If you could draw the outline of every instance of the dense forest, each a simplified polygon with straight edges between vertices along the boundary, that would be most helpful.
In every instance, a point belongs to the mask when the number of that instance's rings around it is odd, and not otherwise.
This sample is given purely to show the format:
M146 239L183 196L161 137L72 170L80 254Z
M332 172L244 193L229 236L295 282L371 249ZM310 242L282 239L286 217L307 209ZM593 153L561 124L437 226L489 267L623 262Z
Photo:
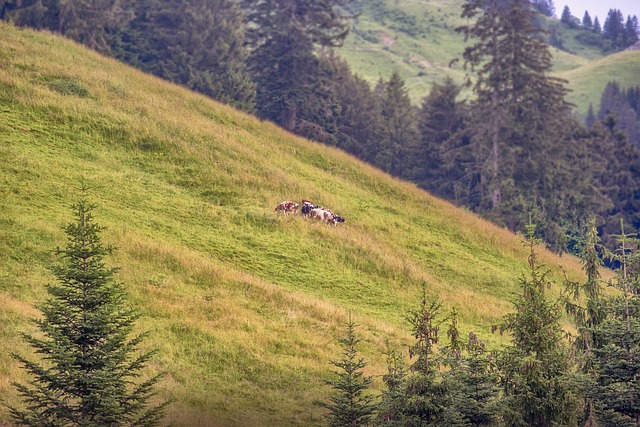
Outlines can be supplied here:
M143 70L188 87L273 122L297 134L338 147L382 169L513 230L521 230L532 214L547 245L558 251L573 250L575 239L593 217L606 246L610 247L621 218L633 230L640 228L639 208L640 168L638 87L622 90L613 81L602 95L602 102L596 112L592 106L585 125L572 115L572 107L566 100L566 81L552 77L548 36L539 24L542 15L554 16L554 2L470 0L459 13L473 23L456 29L468 42L462 58L451 58L463 64L474 96L470 102L458 99L462 88L449 79L435 85L419 105L412 105L405 82L397 72L372 86L353 72L333 50L343 42L361 5L357 0L184 0L179 2L166 0L117 1L3 0L0 16L21 25L56 31ZM608 42L606 49L618 50L638 41L637 17L628 17L626 24L619 10L612 9L602 27L586 14L581 22L565 8L560 21Z

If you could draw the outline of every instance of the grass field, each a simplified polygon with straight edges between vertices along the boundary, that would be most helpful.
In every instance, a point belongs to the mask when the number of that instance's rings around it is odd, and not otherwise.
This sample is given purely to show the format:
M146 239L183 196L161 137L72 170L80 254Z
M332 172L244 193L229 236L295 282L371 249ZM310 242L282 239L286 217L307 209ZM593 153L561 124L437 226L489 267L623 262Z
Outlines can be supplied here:
M70 205L83 196L81 185L91 188L85 196L97 204L96 222L107 227L101 238L118 249L109 261L121 269L117 277L126 287L132 305L143 314L137 327L151 332L144 346L160 350L145 374L165 370L168 374L160 386L160 398L174 399L166 421L178 426L311 426L323 424L323 410L312 402L325 398L330 391L323 381L330 376L330 361L341 357L338 343L348 311L353 311L362 342L361 351L369 364L366 370L379 389L385 368L383 350L387 344L399 348L412 341L405 320L407 310L417 305L424 286L429 297L441 299L446 309L457 308L463 333L473 330L494 349L507 341L489 330L511 307L509 301L527 267L527 255L519 237L370 167L340 151L293 136L269 124L132 69L51 34L22 30L0 23L0 341L0 425L9 421L6 406L18 403L11 381L28 381L9 353L35 357L18 334L35 332L29 319L39 314L36 308L46 296L44 285L54 279L47 268L55 261L53 250L65 242L62 226L71 220ZM281 200L304 198L331 208L348 220L336 228L297 216L279 216L273 209ZM574 278L581 276L580 265L571 257L558 258L542 249L541 259L560 281L559 263Z

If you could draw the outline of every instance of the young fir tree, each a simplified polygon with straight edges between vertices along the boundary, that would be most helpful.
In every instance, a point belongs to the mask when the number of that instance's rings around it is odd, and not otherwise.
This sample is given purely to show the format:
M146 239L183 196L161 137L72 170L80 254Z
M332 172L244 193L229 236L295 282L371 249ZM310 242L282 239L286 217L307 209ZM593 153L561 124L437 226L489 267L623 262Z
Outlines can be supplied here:
M442 303L435 301L428 302L424 293L419 309L409 311L408 318L412 332L416 340L409 350L409 357L415 361L410 366L410 375L407 377L403 410L405 425L414 426L431 425L442 421L448 402L448 393L445 386L439 377L439 367L434 347L438 340L439 329L444 320L438 318Z
M368 425L369 421L374 413L373 396L366 393L373 379L364 375L363 370L367 365L363 358L358 357L357 345L360 341L355 334L356 325L351 318L351 312L346 325L346 336L340 339L343 346L343 355L341 360L330 362L341 370L336 373L336 378L326 382L335 389L335 393L330 399L332 403L319 402L319 404L329 410L328 419L330 427L354 427Z
M574 388L583 399L578 416L579 425L590 426L596 426L596 409L595 402L597 398L596 382L598 371L593 362L594 350L603 346L602 340L596 338L596 331L604 320L606 315L600 270L604 264L599 254L605 249L601 245L596 226L595 220L590 220L587 230L586 237L579 242L581 247L579 255L587 278L585 283L576 282L565 280L565 286L567 291L565 311L572 316L577 324L578 334L574 342L576 348L580 371L576 378ZM586 303L583 307L579 302L586 297Z
M598 374L595 392L598 425L605 427L628 427L640 425L640 342L640 300L638 296L640 291L640 242L632 235L625 233L623 222L621 220L621 234L617 236L620 247L618 251L610 254L611 260L618 265L616 278L612 283L622 293L606 299L607 316L594 330L594 340L601 344L592 350L593 362Z
M539 241L535 236L535 226L530 223L527 227L528 236L526 242L529 249L530 278L523 277L520 281L522 292L514 301L515 312L505 316L504 329L509 332L512 338L511 345L500 354L498 363L502 376L501 380L504 396L501 403L503 420L506 426L550 427L557 425L569 426L575 424L575 401L563 377L569 368L568 352L562 341L564 334L560 323L561 315L559 305L547 301L545 291L551 284L547 281L546 274L538 265L535 248Z
M61 262L51 268L58 282L47 287L50 297L41 307L43 317L34 321L43 336L23 335L25 339L43 359L37 363L18 355L13 355L33 378L28 385L15 384L26 408L11 408L12 417L20 425L41 426L154 426L162 419L166 403L148 408L149 399L155 394L153 389L160 379L160 374L138 384L134 384L154 352L138 353L137 349L145 337L145 333L128 339L138 315L126 306L126 296L122 286L113 280L116 269L105 266L104 258L112 252L112 248L103 246L99 234L104 229L93 222L92 205L83 200L73 206L76 221L66 226L67 245L57 253L61 256Z
M496 422L495 413L495 407L498 395L497 376L495 368L495 358L487 353L484 345L473 332L470 332L467 343L463 344L457 324L457 314L454 310L451 317L451 322L447 332L449 339L449 345L442 348L440 356L442 365L446 370L443 375L443 381L446 387L449 397L440 425L447 426L487 426L492 425Z
M405 419L403 411L405 404L405 391L407 375L406 368L402 355L394 349L388 349L386 354L387 356L387 374L383 375L383 380L385 387L378 409L376 418L373 424L377 426L394 427L405 426Z

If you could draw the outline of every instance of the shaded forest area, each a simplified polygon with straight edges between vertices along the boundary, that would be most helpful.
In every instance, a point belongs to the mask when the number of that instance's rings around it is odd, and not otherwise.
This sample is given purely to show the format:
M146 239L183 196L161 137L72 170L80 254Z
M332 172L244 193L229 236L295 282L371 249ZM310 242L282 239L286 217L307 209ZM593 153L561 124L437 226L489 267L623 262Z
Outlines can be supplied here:
M277 124L294 133L341 148L363 160L513 230L521 230L532 214L547 245L558 251L571 251L589 220L594 217L605 245L611 248L621 219L633 230L640 229L640 149L638 143L638 112L637 87L615 93L615 83L606 89L599 112L590 114L587 126L575 118L565 98L567 82L550 76L551 56L542 31L536 24L540 7L527 0L469 0L460 12L471 24L457 29L469 43L461 58L451 58L464 64L475 98L471 101L459 101L460 88L450 80L437 84L419 106L412 105L403 79L396 72L372 87L331 50L343 42L362 4L355 0L143 0L128 3L115 0L3 0L0 16L19 25L55 31L140 69L188 87ZM610 32L608 23L603 30L604 37Z

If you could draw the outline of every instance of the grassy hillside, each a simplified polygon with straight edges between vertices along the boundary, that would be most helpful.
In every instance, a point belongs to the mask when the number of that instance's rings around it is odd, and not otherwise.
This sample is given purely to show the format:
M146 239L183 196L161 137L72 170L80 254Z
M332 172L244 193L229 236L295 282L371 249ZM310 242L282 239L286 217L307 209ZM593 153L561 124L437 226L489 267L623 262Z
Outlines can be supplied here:
M390 0L373 0L362 3L362 13L354 23L352 30L340 52L350 65L353 71L361 75L373 84L380 78L387 79L393 70L398 71L405 80L413 101L417 103L428 93L433 83L442 81L446 76L451 76L457 83L462 83L465 73L460 62L449 67L452 58L460 58L465 47L464 38L453 30L458 26L469 23L459 17L464 0L405 0L401 2ZM575 104L577 113L585 116L590 102L597 108L603 89L610 80L615 79L624 87L640 84L640 52L623 52L604 56L599 48L580 42L581 30L567 28L557 20L545 20L546 30L555 33L557 38L562 41L565 51L552 48L554 71L561 77L567 79L573 92L569 95L569 101Z
M55 258L51 250L65 242L62 226L71 219L70 205L81 197L81 183L90 186L88 197L97 204L96 221L107 227L102 240L119 248L110 261L121 268L118 278L126 287L132 305L142 313L138 329L151 331L145 345L160 350L147 372L168 371L159 395L173 400L167 421L179 426L309 426L323 424L323 411L311 402L326 397L330 362L341 357L338 342L348 310L354 311L369 376L374 374L379 388L385 364L381 352L387 342L396 347L411 341L404 318L409 308L416 307L424 285L429 297L442 299L446 308L458 308L463 333L473 330L493 347L503 344L506 338L490 334L490 326L510 309L509 299L528 263L519 237L378 171L337 150L306 141L204 97L143 74L51 34L19 30L0 23L0 342L0 397L4 405L18 402L11 382L28 380L9 355L10 350L29 357L31 350L18 335L35 331L28 319L39 314L35 307L46 297L44 285L54 279L47 268ZM281 200L304 198L329 207L348 220L336 228L295 216L283 217L272 210ZM573 277L581 275L578 263L567 256L560 259L543 250L541 257L559 279L558 263ZM8 421L7 408L0 404L0 424Z
M615 80L624 88L640 85L640 50L619 52L590 62L584 66L559 74L570 82L568 86L572 91L567 99L576 105L578 113L586 117L590 102L597 111L602 93L608 82Z

